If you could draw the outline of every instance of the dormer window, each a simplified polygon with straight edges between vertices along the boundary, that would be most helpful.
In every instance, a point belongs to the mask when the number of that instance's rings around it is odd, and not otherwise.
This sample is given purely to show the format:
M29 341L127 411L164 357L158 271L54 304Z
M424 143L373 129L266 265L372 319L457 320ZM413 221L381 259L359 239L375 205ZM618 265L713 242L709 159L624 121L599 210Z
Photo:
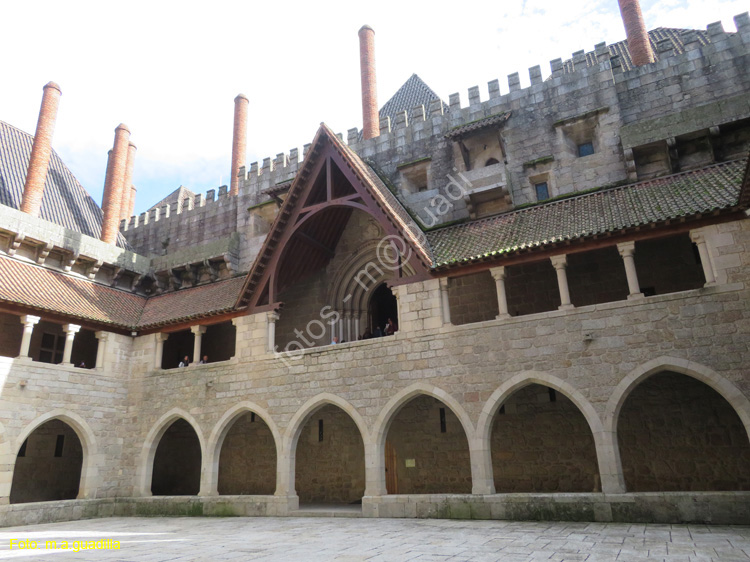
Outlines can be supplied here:
M543 201L550 198L549 197L548 183L545 180L544 182L536 183L535 186L537 201Z

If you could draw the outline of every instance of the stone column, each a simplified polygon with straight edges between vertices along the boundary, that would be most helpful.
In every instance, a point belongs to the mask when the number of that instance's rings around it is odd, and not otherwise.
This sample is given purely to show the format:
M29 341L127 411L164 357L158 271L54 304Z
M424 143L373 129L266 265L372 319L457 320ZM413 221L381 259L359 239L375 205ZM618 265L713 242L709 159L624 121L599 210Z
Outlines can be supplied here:
M384 451L378 447L377 438L372 441L368 438L367 442L365 442L365 473L366 481L365 496L382 496L387 495L385 471L385 464Z
M266 313L267 323L267 351L272 352L275 350L275 325L280 317L279 313L275 311L271 311Z
M344 319L345 313L344 315L343 310L340 315L337 327L338 327L338 338L339 344L344 338Z
M162 333L156 333L155 336L156 343L155 354L155 360L154 369L161 369L162 367L163 347L164 343L168 338L170 334Z
M441 306L443 321L444 324L450 324L451 322L450 308L448 286L448 278L442 278L439 280L440 284L440 288Z
M71 365L71 359L72 349L76 333L80 331L81 327L80 325L68 324L63 325L63 330L66 335L63 354L62 364Z
M574 308L571 302L570 298L566 272L567 260L565 255L559 255L550 257L551 262L557 273L558 286L561 300L560 310L564 310Z
M344 318L345 318L346 336L346 341L349 342L353 340L351 336L352 332L352 312L350 311L345 313ZM344 341L343 339L340 341Z
M361 334L360 327L360 323L361 311L356 310L358 311L354 311L354 324L355 340L358 340Z
M197 364L201 359L201 351L202 337L204 333L205 335L207 329L206 326L191 326L191 331L194 335L193 363Z
M498 319L509 318L505 285L505 269L504 265L499 267L491 268L490 273L495 280L499 314L495 317Z
M716 281L705 237L703 233L691 232L690 235L692 241L697 245L706 282L704 286L709 286L714 285Z
M30 359L29 354L31 339L33 331L33 327L40 321L40 317L31 315L25 315L20 317L20 321L24 326L20 352L18 358L21 359L25 358Z
M99 370L104 369L104 362L106 350L106 345L109 338L110 333L103 331L98 331L94 333L98 341L98 344L95 368Z
M634 260L635 242L631 242L618 243L617 246L618 250L623 259L625 268L629 292L628 298L630 299L643 297L643 294L641 293Z
M495 494L495 489L492 468L492 463L491 452L489 446L489 442L485 443L480 439L476 438L469 441L470 445L471 470L472 474L472 494L476 495Z

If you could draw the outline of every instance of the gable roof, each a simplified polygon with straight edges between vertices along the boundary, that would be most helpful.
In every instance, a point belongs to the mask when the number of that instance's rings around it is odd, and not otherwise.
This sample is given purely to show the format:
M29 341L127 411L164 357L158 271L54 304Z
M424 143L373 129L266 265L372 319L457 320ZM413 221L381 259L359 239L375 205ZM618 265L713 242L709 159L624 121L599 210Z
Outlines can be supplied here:
M148 211L161 207L168 204L178 203L178 209L181 210L185 199L194 200L196 194L189 189L183 186L181 186L175 190L160 201L149 208Z
M427 232L427 236L435 256L434 268L454 266L490 258L494 258L520 251L543 248L562 242L586 238L648 224L663 223L671 219L687 218L716 211L734 210L740 206L740 195L746 168L746 160L738 160L691 171L620 187L572 197L471 222Z
M431 101L441 99L415 72L381 108L379 112L380 119L382 120L386 117L390 117L392 123L396 120L396 115L407 110L410 122L414 117L412 110L419 105L423 105L426 113L429 113L429 106ZM449 106L443 103L445 113L449 111Z
M247 277L245 285L237 302L237 308L249 305L257 306L263 292L273 292L273 285L277 280L270 281L270 271L285 250L284 244L291 244L294 231L303 222L293 223L299 218L306 203L303 196L308 198L327 159L337 160L336 164L346 177L352 177L353 181L349 181L356 193L338 199L329 194L325 199L314 206L315 210L304 209L308 219L326 208L331 209L347 205L349 212L356 207L361 209L366 208L381 224L389 234L399 236L410 249L409 258L414 256L426 272L432 264L432 256L427 241L418 225L372 169L322 122L305 159L295 178ZM327 238L327 242L335 244L341 232L336 232L336 225L330 224L319 233ZM335 218L340 221L349 219L339 212ZM353 199L362 199L362 204L353 205ZM268 299L271 305L276 295L269 294Z
M43 199L39 216L43 219L72 230L98 239L101 233L102 213L101 209L69 170L55 150L52 149L45 183ZM33 140L33 136L0 120L0 204L19 209L21 204ZM117 246L128 249L132 249L122 234L118 233Z

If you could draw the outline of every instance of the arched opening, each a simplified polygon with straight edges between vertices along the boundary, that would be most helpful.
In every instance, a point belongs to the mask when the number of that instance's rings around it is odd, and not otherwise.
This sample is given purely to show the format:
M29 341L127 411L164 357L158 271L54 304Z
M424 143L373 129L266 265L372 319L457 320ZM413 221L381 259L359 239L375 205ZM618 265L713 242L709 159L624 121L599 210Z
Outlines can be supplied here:
M575 404L562 393L541 384L531 384L513 393L496 412L492 427L490 442L495 489L497 493L597 492L601 490L595 444L592 432L584 416Z
M709 491L750 490L750 444L747 433L737 413L721 395L708 385L689 376L669 371L662 371L641 382L626 399L620 411L617 426L619 448L627 490L633 492L662 491Z
M152 475L151 489L152 495L197 495L200 487L201 461L202 457L200 444L197 434L191 425L183 419L179 419L172 423L163 435L155 451Z
M253 412L248 412L236 418L223 441L219 460L218 483L218 491L220 495L274 495L276 484L276 447L273 435L269 427L261 417Z
M365 487L364 443L358 427L349 415L337 406L330 404L324 406L311 415L301 431L297 443L295 459L295 484L300 503L352 504L361 502Z
M83 448L80 439L71 426L58 419L53 419L41 425L31 433L21 446L16 457L9 503L19 503L75 499L78 495L83 464Z
M385 450L386 482L389 494L471 493L471 465L468 441L463 427L454 412L441 401L426 395L420 395L407 402L396 414L388 429Z
M398 305L396 297L386 283L382 283L373 292L368 308L370 325L368 327L373 337L378 337L378 335L393 335L388 332L387 327L390 321L397 329L398 309Z

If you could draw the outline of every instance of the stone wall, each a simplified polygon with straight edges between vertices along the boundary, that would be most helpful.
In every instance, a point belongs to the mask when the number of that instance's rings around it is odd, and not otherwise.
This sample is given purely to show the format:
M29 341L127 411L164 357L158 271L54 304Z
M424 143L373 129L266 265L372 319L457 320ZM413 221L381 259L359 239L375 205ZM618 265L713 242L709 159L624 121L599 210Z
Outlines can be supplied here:
M302 429L296 447L296 488L300 503L358 503L364 494L365 484L365 469L363 440L359 430L348 414L336 406L328 405L315 412ZM320 431L320 421L322 421L322 437Z
M497 316L498 311L495 282L488 270L480 273L449 279L448 287L451 324L460 325L475 322L479 322L493 319Z
M420 396L407 403L394 418L388 432L387 438L395 450L398 494L420 494L471 493L471 470L467 437L459 420L449 407L435 398L428 396ZM441 410L443 411L445 432L441 431Z
M273 495L276 487L276 448L273 436L267 424L257 414L246 413L234 422L222 445L219 462L218 493L222 495Z
M565 395L542 385L532 384L516 392L503 404L503 408L495 416L491 438L492 458L496 493L547 493L594 492L601 491L595 446L592 431L582 413Z
M26 439L25 453L23 457L17 456L10 496L10 503L18 503L75 499L78 495L83 456L81 443L73 429L59 420L52 420L39 427ZM62 445L58 451L60 440Z
M3 334L0 338L0 356L7 357L15 357L19 355L23 331L23 326L18 315L4 313L0 313L0 334Z
M735 411L718 393L703 383L677 373L664 372L651 377L634 390L623 406L618 426L620 452L627 488L632 491L703 491L750 490L750 446L747 433Z

